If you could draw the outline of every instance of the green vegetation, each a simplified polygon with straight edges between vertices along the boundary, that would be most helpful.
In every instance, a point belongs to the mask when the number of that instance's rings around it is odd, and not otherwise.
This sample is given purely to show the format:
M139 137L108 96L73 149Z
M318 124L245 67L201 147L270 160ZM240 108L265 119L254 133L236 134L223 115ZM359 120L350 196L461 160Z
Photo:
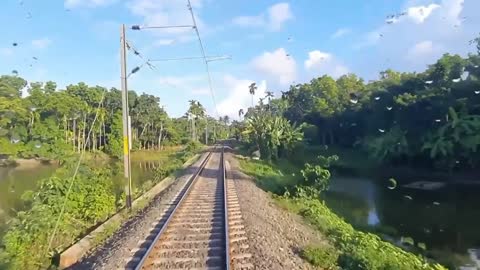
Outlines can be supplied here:
M23 195L22 211L9 213L13 218L5 229L0 252L2 267L13 269L29 269L48 266L53 255L61 251L123 207L124 197L123 185L115 181L122 172L122 165L110 160L123 157L123 143L121 103L121 92L114 88L108 90L99 86L91 87L82 82L59 90L54 82L39 83L27 81L17 76L0 76L0 164L7 165L19 158L32 158L48 161L57 161L62 165L54 175L39 182L37 189L27 192ZM218 139L225 139L230 135L229 117L216 119L207 115L202 105L197 101L191 101L189 110L183 117L171 118L165 112L158 97L146 94L137 95L134 91L129 91L129 98L132 132L132 157L144 161L153 161L162 163L153 171L151 179L143 179L134 188L134 197L138 197L168 175L181 168L182 164L202 147L198 141L211 143ZM56 220L62 211L64 199L68 193L68 199L54 238L49 248L50 237L54 229ZM72 176L80 153L84 153L84 162L74 180ZM105 161L105 169L96 169L90 164ZM25 87L29 95L23 98L21 92Z
M309 151L319 146L324 147L322 155L346 153L340 159L339 167L355 166L366 169L379 165L412 167L449 172L456 170L471 170L480 166L480 156L477 151L480 145L480 54L471 54L464 58L458 55L445 54L436 62L420 73L397 72L389 69L381 72L378 80L365 82L354 74L348 74L336 79L326 75L302 84L293 85L278 98L268 95L244 114L245 120L234 125L237 138L250 144L250 152L259 150L263 159L268 160L287 156L303 137ZM255 93L256 85L252 84L248 90L251 95ZM242 109L238 115L244 115ZM352 159L355 155L361 158Z
M10 225L2 241L5 248L2 254L2 261L8 262L11 269L31 269L43 265L48 265L52 250L47 250L50 236L54 229L57 218L62 210L64 198L72 180L70 167L66 166L58 170L53 176L40 182L38 190L34 192L26 192L23 196L29 210L18 212L16 217L10 221ZM64 210L64 217L59 224L57 233L52 243L53 251L59 251L67 247L79 236L84 233L91 227L104 220L118 209L120 201L115 197L111 172L105 169L92 170L87 167L82 167L76 178Z
M38 158L46 160L57 160L62 162L70 156L85 150L93 153L102 152L120 158L123 152L123 142L121 104L121 92L114 88L108 90L99 86L91 87L83 83L68 86L63 90L57 90L56 83L50 81L45 83L32 82L28 84L26 80L17 76L0 76L0 156L15 158ZM183 144L191 140L211 143L217 139L227 138L230 133L228 116L215 119L205 114L205 110L199 102L194 100L190 101L190 107L185 116L178 118L170 118L160 104L160 98L146 94L137 95L135 91L129 91L129 108L131 117L133 150L160 150L167 146ZM202 131L212 129L215 125L215 133L209 131L206 141ZM21 91L25 86L29 95L22 98Z
M244 122L233 122L235 137L243 143L241 147L242 153L257 158L259 153L262 160L241 160L241 166L245 172L254 176L261 188L281 196L278 201L281 205L302 215L314 226L330 237L332 243L340 253L336 262L343 269L445 269L437 264L428 262L424 257L407 252L392 244L381 240L379 236L368 232L358 231L335 214L322 201L327 195L322 193L329 188L330 166L338 170L366 174L385 168L405 168L416 171L426 171L431 177L434 172L446 175L456 171L470 173L480 166L478 151L480 143L480 52L464 56L445 54L423 72L417 73L397 72L389 69L381 72L378 80L365 82L354 74L345 75L335 79L326 75L302 84L293 85L278 98L274 98L270 91L258 104L253 105L253 96L258 88L254 82L247 88L252 97L252 107L245 113L239 110L239 117L244 116ZM312 263L327 268L332 268L330 261L334 260L335 254L323 248L313 247L304 250L303 256ZM394 189L403 181L390 171L388 189ZM379 226L361 229L377 232L396 232L395 228ZM361 211L345 215L353 220L365 219L369 214ZM416 243L415 248L421 254L429 254L424 243ZM480 47L479 38L473 41Z
M331 244L335 247L336 251L326 247L307 247L302 251L302 256L315 265L328 269L333 269L337 266L348 269L447 269L440 265L429 262L425 258L406 251L388 242L383 241L380 237L374 234L355 230L352 226L334 213L319 199L330 176L327 169L331 162L336 159L332 157L328 158L320 157L319 162L314 165L305 166L304 171L308 168L309 174L299 172L295 175L283 173L278 164L245 159L240 161L243 171L255 177L260 187L279 194L280 187L295 187L281 196L275 196L280 205L303 216L309 223L329 237Z
M337 265L338 257L339 257L339 253L336 249L332 248L318 247L309 246L302 250L301 256L313 265L320 267L323 269L329 270L340 269Z
M92 169L87 166L81 166L65 205L65 210L50 249L47 254L47 248L71 181L73 181L71 173L73 164L67 162L50 177L39 182L39 187L35 192L31 191L26 192L22 197L27 210L18 212L15 218L11 220L2 242L3 248L0 252L0 260L6 263L5 269L30 269L40 266L47 266L51 263L50 258L65 249L93 228L124 207L124 194L123 189L116 187L113 179L118 170L114 167L103 169ZM152 179L145 181L143 185L135 190L134 197L139 196L170 174L181 168L182 164L196 153L201 146L197 143L192 143L183 150L169 155L165 154L164 162L154 172ZM106 231L107 236L98 238L94 241L100 243L117 228L120 224L113 224Z

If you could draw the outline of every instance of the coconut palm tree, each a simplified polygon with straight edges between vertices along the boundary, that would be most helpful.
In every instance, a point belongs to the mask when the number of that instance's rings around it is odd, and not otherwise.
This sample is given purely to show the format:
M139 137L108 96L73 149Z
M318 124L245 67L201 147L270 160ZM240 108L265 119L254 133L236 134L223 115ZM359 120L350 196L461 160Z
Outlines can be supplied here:
M254 81L251 85L250 83L249 90L249 92L252 97L252 108L254 105L254 96L257 89L256 83Z
M244 114L244 110L242 109L240 109L238 113L240 119Z

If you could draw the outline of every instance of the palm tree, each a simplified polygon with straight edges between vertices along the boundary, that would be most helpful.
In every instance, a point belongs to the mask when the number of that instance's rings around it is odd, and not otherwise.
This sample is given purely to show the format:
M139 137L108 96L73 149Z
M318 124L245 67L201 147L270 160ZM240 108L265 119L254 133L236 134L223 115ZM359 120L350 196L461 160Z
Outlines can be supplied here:
M242 109L240 109L238 113L240 119L244 114L244 110Z
M252 99L252 108L254 105L254 96L257 89L256 83L254 81L251 85L250 83L249 90L250 95L251 93Z
M266 96L265 96L268 100L270 103L271 98L275 97L274 96L273 92L271 91L266 91Z
M230 121L230 119L228 115L227 115L225 116L224 116L223 120L225 125L229 125L228 124Z

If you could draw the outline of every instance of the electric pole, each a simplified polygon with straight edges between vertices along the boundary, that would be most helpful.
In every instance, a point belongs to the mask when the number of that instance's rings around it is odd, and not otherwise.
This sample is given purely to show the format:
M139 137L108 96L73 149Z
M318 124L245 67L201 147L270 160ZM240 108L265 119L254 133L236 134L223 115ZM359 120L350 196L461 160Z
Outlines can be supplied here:
M122 24L121 29L121 46L120 51L121 73L122 106L123 132L123 142L124 164L124 176L126 181L125 185L126 201L126 207L131 209L132 205L132 198L131 194L132 190L131 176L130 157L130 148L129 125L129 110L128 97L127 80L126 61L127 47L126 43L125 26L126 25Z

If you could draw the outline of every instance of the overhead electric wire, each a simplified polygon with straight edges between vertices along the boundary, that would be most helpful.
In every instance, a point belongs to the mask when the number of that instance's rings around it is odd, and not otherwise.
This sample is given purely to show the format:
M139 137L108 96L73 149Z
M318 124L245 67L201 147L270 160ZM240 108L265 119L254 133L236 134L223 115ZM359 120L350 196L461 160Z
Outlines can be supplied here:
M131 76L133 74L139 71L144 65L148 65L152 70L156 69L156 66L151 63L152 61L149 59L145 59L140 52L140 51L135 48L131 42L127 41L126 40L127 49L129 50L133 50L133 53L142 60L144 60L144 62L142 65L138 66L135 67L127 76L127 78Z
M88 132L87 137L78 161L76 165L74 173L71 180L70 185L69 185L62 205L61 210L55 223L54 229L52 234L49 240L45 255L47 255L51 247L53 241L55 237L59 225L65 210L66 204L68 202L68 198L71 191L77 175L79 170L80 165L83 159L87 144L90 140L90 136L98 118L100 109L103 103L107 91L104 87L101 99L97 108L94 119Z
M204 57L202 56L195 56L191 57L184 57L172 58L168 58L150 59L151 62L153 62L170 61L187 60L204 59ZM231 57L229 56L225 56L207 56L207 60L208 62L213 61L227 59L231 59Z
M195 17L193 11L192 5L190 0L187 0L188 4L188 6L192 19L194 26L195 31L198 39L202 55L204 60L205 66L206 71L208 79L209 89L211 93L216 112L218 118L219 117L220 117L217 106L216 102L215 95L212 84L211 76L208 63L207 57L206 55L204 46L199 32Z

